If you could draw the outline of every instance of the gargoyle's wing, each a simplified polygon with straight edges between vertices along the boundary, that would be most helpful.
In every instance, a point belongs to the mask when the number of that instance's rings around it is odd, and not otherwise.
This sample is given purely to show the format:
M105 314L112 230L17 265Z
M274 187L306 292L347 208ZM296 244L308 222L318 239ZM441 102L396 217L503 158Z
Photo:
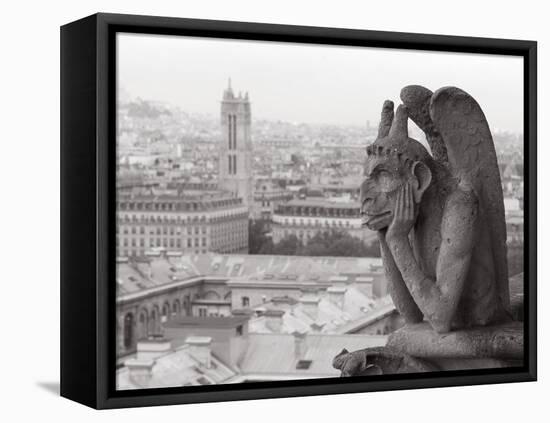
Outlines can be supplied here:
M485 222L488 226L490 235L497 282L502 303L506 309L509 309L510 300L506 250L506 229L502 188L495 149L491 133L483 111L475 99L465 92L455 87L445 87L438 90L432 95L429 107L430 118L445 144L448 160L448 168L459 181L460 185L475 192L478 198L481 213L485 215Z
M425 133L433 158L437 161L443 164L447 164L447 153L445 144L437 128L431 119L429 111L431 99L433 95L432 91L422 86L416 85L405 86L401 91L400 97L404 105L407 106L408 114L415 124Z

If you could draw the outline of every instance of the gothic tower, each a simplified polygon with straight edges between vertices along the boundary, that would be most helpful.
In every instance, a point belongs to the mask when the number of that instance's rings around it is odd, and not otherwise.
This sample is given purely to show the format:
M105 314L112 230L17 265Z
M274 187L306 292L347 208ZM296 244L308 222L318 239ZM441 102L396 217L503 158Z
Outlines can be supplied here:
M251 140L251 113L248 92L243 96L234 94L229 80L228 88L224 91L221 106L221 127L222 133L219 162L219 188L232 192L243 199L243 203L250 208L252 204L252 180L251 153L252 149Z

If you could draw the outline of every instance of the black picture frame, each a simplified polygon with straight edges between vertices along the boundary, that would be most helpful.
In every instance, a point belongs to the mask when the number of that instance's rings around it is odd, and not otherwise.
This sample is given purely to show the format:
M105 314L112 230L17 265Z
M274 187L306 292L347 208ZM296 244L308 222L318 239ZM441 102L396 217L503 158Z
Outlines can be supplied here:
M528 381L536 380L537 371L536 330L536 150L537 128L537 43L527 41L296 26L99 13L61 27L61 395L97 409L345 393ZM115 168L115 36L117 32L179 35L253 40L409 49L431 51L477 53L521 56L524 60L524 106L525 230L524 336L525 366L502 369L451 371L436 373L341 378L229 385L218 385L126 391L114 390L115 358L115 285L115 235Z

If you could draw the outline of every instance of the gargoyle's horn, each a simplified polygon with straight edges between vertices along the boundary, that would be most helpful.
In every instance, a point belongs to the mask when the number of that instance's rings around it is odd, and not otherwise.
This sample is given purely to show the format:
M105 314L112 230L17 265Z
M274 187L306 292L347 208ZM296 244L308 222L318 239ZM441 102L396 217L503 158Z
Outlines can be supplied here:
M396 139L408 139L408 112L406 106L400 104L397 109L389 132L389 136Z
M391 100L386 100L383 105L381 116L381 120L379 126L378 134L377 138L379 139L387 136L390 130L391 125L394 118L394 104Z

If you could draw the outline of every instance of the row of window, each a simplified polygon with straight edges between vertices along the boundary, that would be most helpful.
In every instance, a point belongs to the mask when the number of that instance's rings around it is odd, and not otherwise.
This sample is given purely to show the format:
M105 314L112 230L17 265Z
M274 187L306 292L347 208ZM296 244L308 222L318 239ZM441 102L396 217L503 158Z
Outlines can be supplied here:
M125 250L121 249L117 249L117 256L122 257L141 257L145 256L145 255L148 250L146 249L137 249L133 250L131 249ZM201 249L203 250L186 251L187 255L193 253L197 255L200 254L205 254L209 251L205 249ZM219 251L222 253L230 253L234 251Z
M289 236L290 235L294 235L301 239L305 237L308 239L312 238L315 234L319 232L314 230L310 231L298 230L290 230L284 229L286 230L278 231L274 231L274 240L279 240L279 238L285 238ZM351 235L355 236L357 235L352 232Z
M162 227L128 226L122 226L116 225L116 233L126 235L164 235L177 236L182 235L186 232L188 236L195 235L208 233L208 227L204 226L200 227L197 226L193 228L189 227L184 232L184 228L176 227ZM216 235L227 232L232 232L241 230L247 227L247 222L234 222L236 223L227 224L223 226L216 226L210 227L210 233Z
M128 215L124 214L124 215L119 214L116 220L120 223L136 223L178 224L215 223L231 220L246 219L248 216L246 212L241 213L238 213L221 216L192 216L183 217L181 216L174 216L170 217L166 216Z
M314 216L325 217L334 217L351 218L360 216L360 210L355 208L345 209L326 208L312 207L297 207L281 206L277 211L277 213L282 214L300 216L309 216L316 217Z
M162 226L164 227L156 227L132 226L121 226L117 225L116 229L116 233L129 234L135 235L138 234L143 235L147 233L153 235L179 235L184 233L183 228L175 227L171 226L171 227ZM203 226L201 227L195 226L193 231L193 228L189 227L187 229L187 234L191 236L194 232L197 236L199 233L206 234L207 232L207 227Z
M127 246L136 247L143 247L147 246L149 247L182 248L184 242L180 239L173 239L149 238L148 243L145 238L133 238L129 239L124 237L122 240L117 237L116 242L116 247L129 247ZM200 243L203 246L207 246L207 238L197 238L193 239L187 239L187 247L193 247L193 243L195 247L198 247Z
M309 220L304 221L301 217L298 221L296 218L289 219L285 218L283 223L279 223L284 225L305 226L315 226L320 227L318 226L332 227L351 228L351 224L349 220L344 222L340 220L341 221L326 221L323 223L316 219L314 222Z
M228 114L228 149L231 150L236 150L237 148L237 132L236 115L232 114Z
M175 211L179 210L186 211L197 211L206 205L216 208L220 208L232 205L239 204L240 201L236 199L228 199L204 202L183 202L179 201L169 202L160 202L152 199L149 201L117 201L116 206L117 210L157 211Z
M228 174L231 175L235 175L237 172L237 159L236 155L228 155Z
M116 246L119 247L150 247L181 248L186 245L189 248L194 246L197 247L200 245L207 246L208 242L206 237L200 238L190 238L186 239L176 238L146 238L142 237L134 238L130 238L122 237L122 239L117 236L116 239ZM211 241L212 245L217 246L237 241L242 241L247 239L247 233L243 232L230 232L211 237Z

